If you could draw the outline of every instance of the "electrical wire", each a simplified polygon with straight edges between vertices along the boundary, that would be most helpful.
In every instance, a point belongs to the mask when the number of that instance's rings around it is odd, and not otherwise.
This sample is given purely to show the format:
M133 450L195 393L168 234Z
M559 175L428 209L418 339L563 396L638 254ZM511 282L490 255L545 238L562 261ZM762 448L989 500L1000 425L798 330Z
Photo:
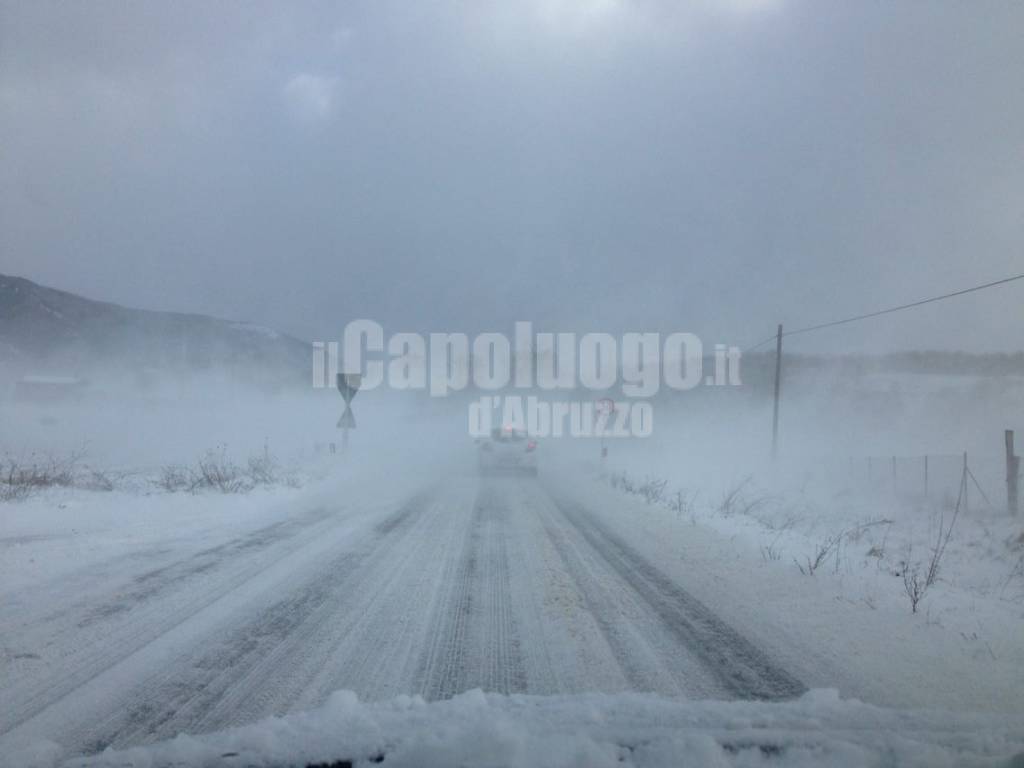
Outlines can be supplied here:
M790 331L783 331L782 336L785 337L814 331L858 321L900 311L943 300L1019 280L1024 279L1024 273L1010 277L913 302L889 308L810 326L805 327ZM773 334L745 350L745 352L750 352L777 338L778 334Z

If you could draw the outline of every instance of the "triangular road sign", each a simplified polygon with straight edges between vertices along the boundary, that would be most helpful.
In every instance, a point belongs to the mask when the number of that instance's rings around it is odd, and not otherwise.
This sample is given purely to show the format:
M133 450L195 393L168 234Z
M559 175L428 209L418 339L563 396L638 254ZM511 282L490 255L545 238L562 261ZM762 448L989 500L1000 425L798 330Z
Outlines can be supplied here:
M338 389L346 403L350 403L356 394L361 384L361 374L355 373L337 373L336 384Z
M346 408L339 420L337 424L337 428L356 429L356 422L352 411L347 405Z

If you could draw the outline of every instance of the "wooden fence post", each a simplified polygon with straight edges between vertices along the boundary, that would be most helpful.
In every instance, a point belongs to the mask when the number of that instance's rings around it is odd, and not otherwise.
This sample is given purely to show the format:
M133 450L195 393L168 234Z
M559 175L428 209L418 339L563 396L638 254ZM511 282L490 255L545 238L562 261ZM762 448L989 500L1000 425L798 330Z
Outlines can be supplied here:
M1020 458L1014 454L1014 430L1005 430L1004 434L1006 455L1007 506L1010 514L1015 515L1019 512L1018 491L1018 484L1020 472Z
M779 412L781 377L783 325L778 323L776 342L776 356L775 365L774 388L773 420L772 431L772 457L773 461L777 458L778 448Z

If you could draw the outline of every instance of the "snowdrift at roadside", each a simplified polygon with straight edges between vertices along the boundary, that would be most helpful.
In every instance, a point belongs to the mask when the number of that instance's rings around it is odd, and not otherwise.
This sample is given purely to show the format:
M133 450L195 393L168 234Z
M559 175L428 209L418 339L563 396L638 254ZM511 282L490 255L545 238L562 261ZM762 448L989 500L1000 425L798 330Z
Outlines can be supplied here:
M56 744L43 744L20 758L20 765L155 768L159 766L302 766L313 764L407 766L576 766L595 768L602 766L742 766L768 764L775 766L1018 766L1024 763L1024 714L1001 716L895 711L839 698L834 690L813 690L795 701L775 703L674 700L646 694L539 696L485 694L476 690L437 703L405 696L378 703L362 703L351 691L336 692L322 708L203 736L182 735L163 743L65 760Z

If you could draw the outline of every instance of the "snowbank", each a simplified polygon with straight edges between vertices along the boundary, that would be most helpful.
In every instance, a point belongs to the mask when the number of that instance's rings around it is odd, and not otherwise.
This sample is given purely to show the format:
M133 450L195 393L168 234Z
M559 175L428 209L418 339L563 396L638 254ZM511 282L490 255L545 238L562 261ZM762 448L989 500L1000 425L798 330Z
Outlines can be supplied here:
M475 690L449 700L430 703L404 696L380 703L364 703L348 690L335 693L322 708L199 737L181 735L167 742L60 762L60 747L46 743L19 757L25 765L154 768L158 766L290 766L349 760L355 765L414 766L588 766L745 766L766 763L775 766L1012 766L1024 759L1024 719L889 710L838 697L834 690L816 690L787 703L684 701L639 694L558 696L501 696Z

